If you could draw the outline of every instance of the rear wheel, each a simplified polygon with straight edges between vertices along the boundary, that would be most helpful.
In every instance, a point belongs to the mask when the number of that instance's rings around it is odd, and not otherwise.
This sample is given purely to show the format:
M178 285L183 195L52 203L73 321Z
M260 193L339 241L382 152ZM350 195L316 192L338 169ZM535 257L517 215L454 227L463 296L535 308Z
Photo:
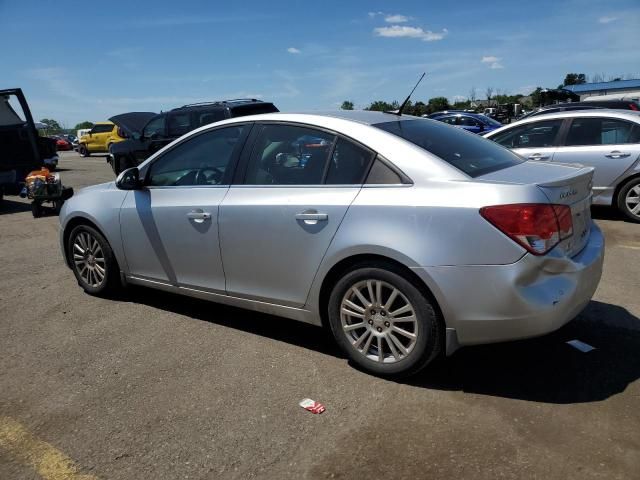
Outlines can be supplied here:
M618 208L632 221L640 223L640 177L637 177L630 180L623 186L619 192L617 200Z
M80 286L89 294L101 296L113 293L119 286L119 269L111 248L104 236L94 228L87 225L79 225L74 228L69 236L67 247L67 254L75 276Z
M335 285L329 299L329 321L332 332L338 344L353 362L367 371L383 376L405 376L415 373L423 368L437 356L441 348L442 325L431 300L427 298L416 285L391 266L361 266L346 273Z

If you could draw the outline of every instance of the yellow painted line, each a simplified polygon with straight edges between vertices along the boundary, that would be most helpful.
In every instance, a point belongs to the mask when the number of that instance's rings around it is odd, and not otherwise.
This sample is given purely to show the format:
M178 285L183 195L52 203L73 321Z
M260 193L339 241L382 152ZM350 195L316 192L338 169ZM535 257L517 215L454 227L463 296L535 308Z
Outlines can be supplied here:
M80 469L73 460L51 445L37 438L19 423L7 416L0 416L0 448L5 450L17 461L36 470L41 477L46 480L97 480L97 477L80 473Z

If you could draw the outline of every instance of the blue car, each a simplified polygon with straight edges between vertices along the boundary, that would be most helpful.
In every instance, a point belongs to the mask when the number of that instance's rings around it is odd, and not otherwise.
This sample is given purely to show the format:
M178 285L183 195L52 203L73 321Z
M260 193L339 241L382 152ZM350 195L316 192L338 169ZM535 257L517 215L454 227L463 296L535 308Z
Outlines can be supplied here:
M466 130L478 134L483 134L496 129L502 127L502 124L482 114L470 113L466 112L462 113L455 112L457 113L449 113L434 117L433 119L439 121L464 128Z

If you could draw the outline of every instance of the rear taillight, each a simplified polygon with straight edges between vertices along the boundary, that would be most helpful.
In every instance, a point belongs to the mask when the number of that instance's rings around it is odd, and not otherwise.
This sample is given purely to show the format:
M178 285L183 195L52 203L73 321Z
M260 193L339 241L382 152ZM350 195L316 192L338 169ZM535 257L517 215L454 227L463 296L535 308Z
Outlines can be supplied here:
M634 111L638 111L639 110L637 105L634 103L630 103L629 105L630 109Z
M493 225L513 240L535 255L543 255L552 249L562 240L572 235L573 231L571 208L565 205L535 204L510 204L485 207L480 209L480 214Z

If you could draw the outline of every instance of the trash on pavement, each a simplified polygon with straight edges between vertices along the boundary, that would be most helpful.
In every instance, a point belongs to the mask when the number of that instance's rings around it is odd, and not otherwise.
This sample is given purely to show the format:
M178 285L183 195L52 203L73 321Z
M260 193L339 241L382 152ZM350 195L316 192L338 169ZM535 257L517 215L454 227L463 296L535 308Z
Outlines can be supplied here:
M326 409L324 405L311 399L306 398L300 401L299 405L305 409L315 414L319 414L323 413Z
M572 346L578 350L584 353L588 353L596 348L592 346L576 339L573 340L567 341L566 343Z

